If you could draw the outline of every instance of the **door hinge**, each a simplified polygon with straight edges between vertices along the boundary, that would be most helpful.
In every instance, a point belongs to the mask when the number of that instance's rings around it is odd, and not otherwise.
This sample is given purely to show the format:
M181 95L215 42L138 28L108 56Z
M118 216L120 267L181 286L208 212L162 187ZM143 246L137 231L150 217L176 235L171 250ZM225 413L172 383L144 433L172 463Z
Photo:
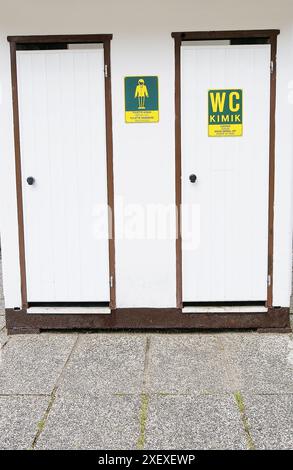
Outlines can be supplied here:
M105 78L108 78L108 66L106 63L104 67L104 72Z
M272 75L274 72L274 62L275 61L271 60L270 65L270 71Z
M110 279L110 288L113 288L113 277L111 274Z
M268 275L267 280L267 284L269 288L271 285L271 275Z

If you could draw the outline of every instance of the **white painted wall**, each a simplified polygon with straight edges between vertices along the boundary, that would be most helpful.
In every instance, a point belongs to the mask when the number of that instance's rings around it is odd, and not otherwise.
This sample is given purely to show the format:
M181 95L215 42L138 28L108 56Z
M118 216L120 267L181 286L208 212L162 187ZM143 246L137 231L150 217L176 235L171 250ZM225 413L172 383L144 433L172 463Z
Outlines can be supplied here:
M21 306L15 183L9 47L6 39L6 35L113 33L112 50L112 77L115 193L116 197L116 221L119 226L119 199L131 203L154 203L173 204L175 195L174 156L174 60L173 40L170 35L172 31L230 29L280 28L278 59L276 175L274 290L274 305L289 306L291 273L292 201L293 100L289 103L289 84L293 77L293 5L291 0L245 0L221 0L221 9L217 0L206 2L199 0L149 0L142 5L132 0L31 0L0 0L0 100L0 168L1 232L4 278L4 290L7 307ZM116 266L117 300L119 307L147 306L152 307L175 307L175 242L158 240L118 240L116 244ZM123 106L123 76L138 74L158 75L160 82L160 124L124 125Z

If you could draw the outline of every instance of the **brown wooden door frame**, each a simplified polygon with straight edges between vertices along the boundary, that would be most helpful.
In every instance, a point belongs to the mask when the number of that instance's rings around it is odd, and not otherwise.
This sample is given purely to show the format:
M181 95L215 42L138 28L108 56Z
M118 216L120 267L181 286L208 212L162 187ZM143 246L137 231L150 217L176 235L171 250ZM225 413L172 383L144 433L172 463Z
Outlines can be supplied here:
M110 291L110 308L116 308L115 254L115 237L114 214L114 189L113 166L113 148L112 125L111 71L110 43L112 38L112 34L91 34L89 35L59 35L37 36L7 36L10 45L11 71L13 110L14 138L15 156L16 187L17 195L18 230L19 242L19 256L21 280L21 289L22 307L25 311L28 306L25 252L24 227L22 185L20 134L17 75L17 64L16 55L18 47L33 45L61 45L72 44L99 43L103 44L104 52L105 82L105 108L106 132L107 179L109 216L109 272L111 283L109 279Z
M240 31L221 31L199 32L176 32L172 33L175 45L175 193L177 217L176 258L176 290L177 308L183 308L182 287L182 250L181 217L182 188L181 177L181 46L183 41L224 40L237 40L262 39L271 46L271 69L270 92L270 126L269 149L269 189L268 200L269 204L268 217L268 257L267 300L266 304L269 309L273 306L273 256L274 234L274 204L275 182L275 121L276 99L276 71L277 37L281 30L248 30Z

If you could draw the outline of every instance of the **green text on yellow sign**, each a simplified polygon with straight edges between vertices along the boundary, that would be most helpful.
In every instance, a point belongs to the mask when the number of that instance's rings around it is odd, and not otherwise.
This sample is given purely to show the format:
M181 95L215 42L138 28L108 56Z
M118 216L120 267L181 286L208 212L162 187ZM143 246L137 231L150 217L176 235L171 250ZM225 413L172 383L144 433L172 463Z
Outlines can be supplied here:
M243 93L241 89L229 89L219 90L215 89L208 91L208 133L209 137L238 137L243 135Z
M158 76L135 76L133 77L125 77L124 85L125 89L125 121L128 123L153 123L159 121L159 101L158 80Z

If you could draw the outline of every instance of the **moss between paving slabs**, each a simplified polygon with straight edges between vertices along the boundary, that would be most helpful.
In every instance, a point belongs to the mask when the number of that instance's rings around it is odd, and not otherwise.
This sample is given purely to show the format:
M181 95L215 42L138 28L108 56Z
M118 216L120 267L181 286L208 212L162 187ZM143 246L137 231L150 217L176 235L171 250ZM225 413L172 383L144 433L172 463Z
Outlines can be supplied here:
M51 395L49 403L44 415L42 419L38 422L37 427L37 432L32 444L31 449L34 449L40 436L43 431L47 421L48 417L49 414L55 400L56 396L56 390L54 389Z
M148 415L149 395L144 393L141 396L140 421L139 419L140 427L140 433L137 444L137 449L143 449L145 444L145 436L146 424Z
M247 441L248 449L252 450L256 449L251 435L247 417L245 411L245 406L244 401L242 395L240 391L238 391L234 393L234 397L236 401L239 411L240 412L243 425L246 436Z

